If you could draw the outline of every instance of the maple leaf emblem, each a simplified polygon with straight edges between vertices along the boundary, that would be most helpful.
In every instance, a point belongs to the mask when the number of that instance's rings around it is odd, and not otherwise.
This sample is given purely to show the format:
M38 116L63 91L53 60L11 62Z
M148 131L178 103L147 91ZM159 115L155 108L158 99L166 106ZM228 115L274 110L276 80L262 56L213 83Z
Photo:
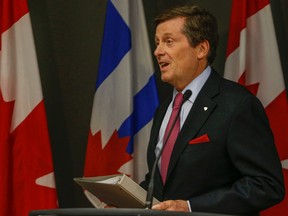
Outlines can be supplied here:
M116 129L103 149L102 150L102 146L101 131L99 131L93 136L90 129L89 133L87 149L86 154L86 158L84 172L84 176L88 177L93 176L99 176L106 175L119 174L120 172L118 171L121 166L129 161L133 158L131 155L126 152L126 149L130 139L130 137L126 137L120 138Z

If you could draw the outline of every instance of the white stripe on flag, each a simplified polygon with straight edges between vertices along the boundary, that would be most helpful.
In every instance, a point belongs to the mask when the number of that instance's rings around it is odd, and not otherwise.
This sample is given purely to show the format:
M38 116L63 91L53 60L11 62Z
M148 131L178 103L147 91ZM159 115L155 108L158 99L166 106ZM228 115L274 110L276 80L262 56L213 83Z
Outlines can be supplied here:
M11 131L13 131L27 116L32 110L43 98L41 87L40 76L38 70L37 60L31 25L30 24L30 16L28 12L10 28L2 34L1 66L1 77L0 84L4 100L7 102L16 100L12 120ZM28 62L30 64L24 64Z
M264 107L268 105L285 89L283 77L282 73L275 73L275 71L282 71L275 32L272 18L270 4L249 18L247 20L247 27L241 31L240 42L240 46L232 53L228 57L225 66L225 78L237 81L246 69L246 85L260 83L257 96L261 101Z
M247 19L247 29L250 29L247 32L247 38L251 39L247 41L247 50L246 54L247 62L247 66L246 70L252 72L254 73L248 73L246 77L246 84L252 84L258 82L260 83L258 91L257 96L261 101L265 107L268 105L285 89L280 60L273 22L270 5L268 5L254 15ZM279 71L281 73L275 73L275 71Z
M132 110L132 98L133 96L131 91L132 87L132 82L130 74L131 72L131 68L130 61L131 63L130 51L122 60L118 66L102 84L100 85L95 94L93 107L94 107L91 118L91 128L92 134L94 134L101 130L102 140L102 147L104 148L112 134L116 128L118 130L120 126L127 117L131 114ZM111 104L115 104L112 107Z

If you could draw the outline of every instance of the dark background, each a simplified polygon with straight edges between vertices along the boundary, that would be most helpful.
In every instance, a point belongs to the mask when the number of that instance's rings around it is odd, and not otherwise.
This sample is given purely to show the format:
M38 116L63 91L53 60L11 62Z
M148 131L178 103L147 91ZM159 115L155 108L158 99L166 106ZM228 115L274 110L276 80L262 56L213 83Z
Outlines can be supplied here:
M79 186L74 183L72 179L83 175L83 171L87 139L97 73L99 55L100 51L107 0L29 0L29 5L37 52L47 115L52 148L59 203L61 208L76 207L87 207L91 206ZM187 3L195 3L207 9L215 15L218 20L220 40L217 56L213 66L219 73L223 74L231 8L231 0L151 0L144 0L143 3L146 16L147 26L151 44L151 55L154 49L154 31L153 18L162 10L173 5ZM285 81L287 87L288 68L287 64L288 18L287 12L288 6L288 0L271 0L271 6L281 58ZM154 59L160 101L172 88L159 80L159 70Z

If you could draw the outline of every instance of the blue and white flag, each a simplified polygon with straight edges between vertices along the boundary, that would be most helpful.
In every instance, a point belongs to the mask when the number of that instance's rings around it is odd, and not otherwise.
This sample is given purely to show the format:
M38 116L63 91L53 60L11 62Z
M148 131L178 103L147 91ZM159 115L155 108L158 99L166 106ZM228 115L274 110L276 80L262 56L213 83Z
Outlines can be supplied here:
M96 88L90 126L90 130L87 147L84 176L96 176L123 173L130 175L134 180L139 182L144 179L144 175L147 171L146 160L146 152L150 131L153 116L158 105L158 97L150 46L147 32L142 0L109 0L107 7L106 17Z

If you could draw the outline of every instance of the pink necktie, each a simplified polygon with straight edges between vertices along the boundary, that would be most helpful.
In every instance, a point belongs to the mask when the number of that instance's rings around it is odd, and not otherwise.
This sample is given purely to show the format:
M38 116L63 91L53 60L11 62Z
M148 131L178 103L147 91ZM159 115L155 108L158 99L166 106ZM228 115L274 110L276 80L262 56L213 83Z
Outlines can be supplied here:
M163 150L161 158L161 174L163 183L165 185L168 168L169 163L171 154L176 140L180 130L180 118L178 118L172 130L169 138L167 141L166 145ZM183 100L183 95L182 93L178 93L175 98L171 115L164 134L163 143L167 140L167 136L170 130L180 108L181 104Z

